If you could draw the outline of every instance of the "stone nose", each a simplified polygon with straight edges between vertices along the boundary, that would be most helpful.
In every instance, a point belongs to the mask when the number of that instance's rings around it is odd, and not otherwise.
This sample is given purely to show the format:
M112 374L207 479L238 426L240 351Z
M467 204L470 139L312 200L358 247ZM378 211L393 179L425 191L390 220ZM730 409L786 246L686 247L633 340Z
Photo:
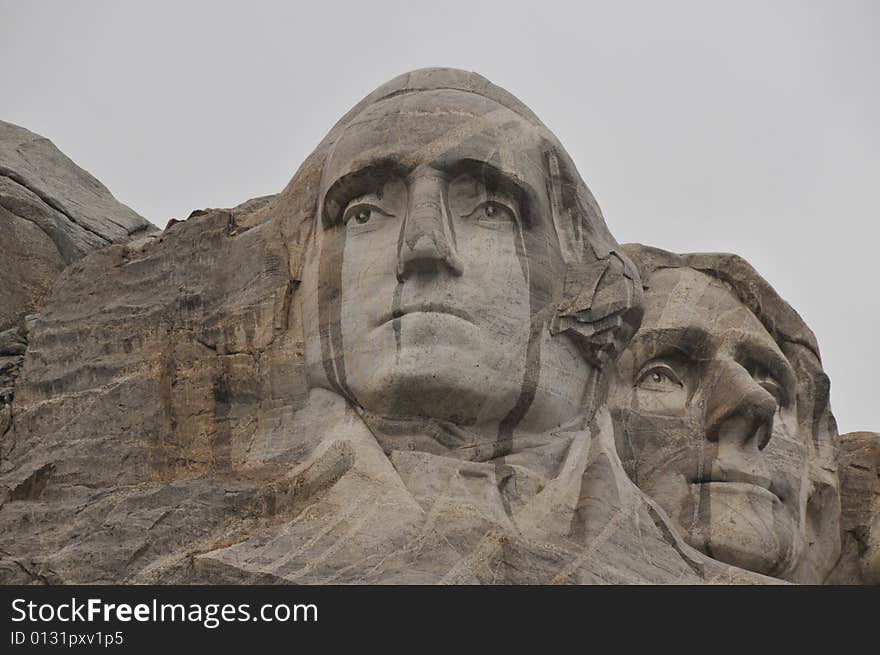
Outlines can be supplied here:
M733 360L724 360L715 367L714 383L708 394L706 405L706 437L713 441L723 441L743 450L763 450L771 438L777 404L774 396L756 382L746 369Z
M445 179L437 175L423 174L412 177L408 184L408 205L398 249L397 277L402 280L412 273L436 273L445 270L458 277L464 273L464 267L456 252L454 230L445 197L447 183Z

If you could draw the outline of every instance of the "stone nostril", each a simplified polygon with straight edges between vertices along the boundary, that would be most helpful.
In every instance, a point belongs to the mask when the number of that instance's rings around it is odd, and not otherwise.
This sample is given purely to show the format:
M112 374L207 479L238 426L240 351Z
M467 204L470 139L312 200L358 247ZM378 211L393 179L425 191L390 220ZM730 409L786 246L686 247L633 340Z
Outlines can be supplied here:
M776 399L767 391L761 388L761 393L756 394L758 397L754 399L752 407L752 420L754 427L753 434L751 438L757 446L759 450L763 450L769 442L772 436L774 419L777 407Z
M405 243L401 244L401 252L398 258L397 277L402 281L409 273L418 273L435 272L444 267L455 276L460 276L463 272L463 265L459 259L444 240L438 244L436 239L429 235L422 235L418 240L411 244Z
M756 430L753 438L757 445L759 451L763 451L767 444L769 443L772 432L772 424L762 423Z
M707 430L707 438L711 441L721 441L736 445L739 449L748 450L763 450L769 442L772 432L772 420L768 422L748 413L742 413L729 416L715 424L712 429Z

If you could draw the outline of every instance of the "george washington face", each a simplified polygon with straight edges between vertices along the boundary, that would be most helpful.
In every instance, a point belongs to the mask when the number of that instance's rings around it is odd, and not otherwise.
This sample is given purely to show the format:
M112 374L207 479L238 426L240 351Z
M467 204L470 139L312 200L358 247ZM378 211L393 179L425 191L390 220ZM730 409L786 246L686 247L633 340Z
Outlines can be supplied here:
M755 317L722 282L689 268L658 269L649 280L643 324L619 360L620 382L613 398L618 450L633 480L664 508L690 545L721 561L762 573L781 576L795 564L802 546L807 467L807 444L798 429L794 371L772 337Z
M327 161L322 182L317 253L304 273L304 283L318 292L305 295L303 310L307 328L306 356L312 380L321 380L362 407L379 415L436 418L460 425L514 427L538 410L557 423L578 409L593 371L566 338L551 338L545 325L552 316L565 267L551 217L541 137L533 126L505 107L474 93L445 90L397 96L370 106L348 126Z

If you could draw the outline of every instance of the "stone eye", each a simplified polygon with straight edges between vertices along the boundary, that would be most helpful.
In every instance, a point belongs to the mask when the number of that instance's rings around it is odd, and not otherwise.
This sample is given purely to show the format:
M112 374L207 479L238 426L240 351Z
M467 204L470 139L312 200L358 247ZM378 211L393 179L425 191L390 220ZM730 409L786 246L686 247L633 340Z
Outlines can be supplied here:
M514 215L513 210L503 204L496 201L488 201L483 206L483 210L486 217L497 219L505 219L512 220Z
M636 383L638 387L651 391L673 391L682 388L683 384L673 368L666 364L660 363L653 363L643 369Z
M485 221L489 224L494 224L515 221L515 214L513 210L505 204L494 200L490 200L482 203L472 212L466 218L472 217L478 221Z
M352 202L343 214L343 223L347 225L352 221L357 224L365 224L371 221L371 219L379 215L390 216L393 215L370 203L360 202Z

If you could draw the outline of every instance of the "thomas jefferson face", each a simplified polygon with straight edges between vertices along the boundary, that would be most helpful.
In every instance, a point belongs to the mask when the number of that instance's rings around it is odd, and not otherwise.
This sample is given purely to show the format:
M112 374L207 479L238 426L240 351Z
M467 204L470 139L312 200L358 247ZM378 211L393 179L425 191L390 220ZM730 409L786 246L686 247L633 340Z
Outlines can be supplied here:
M665 509L687 542L715 559L765 574L781 576L793 568L801 550L806 487L806 445L797 428L794 371L762 324L721 282L688 268L661 269L650 278L642 327L620 359L620 382L613 399L618 451L634 482Z
M540 138L533 127L511 111L477 94L446 90L403 95L372 105L348 126L325 166L318 232L319 256L305 274L304 285L314 285L319 293L304 297L304 316L308 332L321 336L306 340L306 356L312 379L326 378L331 387L371 412L385 416L430 417L472 426L510 421L518 424L539 398L543 413L564 419L567 408L578 406L592 370L564 337L551 340L544 325L552 314L555 287L565 274L550 215Z

